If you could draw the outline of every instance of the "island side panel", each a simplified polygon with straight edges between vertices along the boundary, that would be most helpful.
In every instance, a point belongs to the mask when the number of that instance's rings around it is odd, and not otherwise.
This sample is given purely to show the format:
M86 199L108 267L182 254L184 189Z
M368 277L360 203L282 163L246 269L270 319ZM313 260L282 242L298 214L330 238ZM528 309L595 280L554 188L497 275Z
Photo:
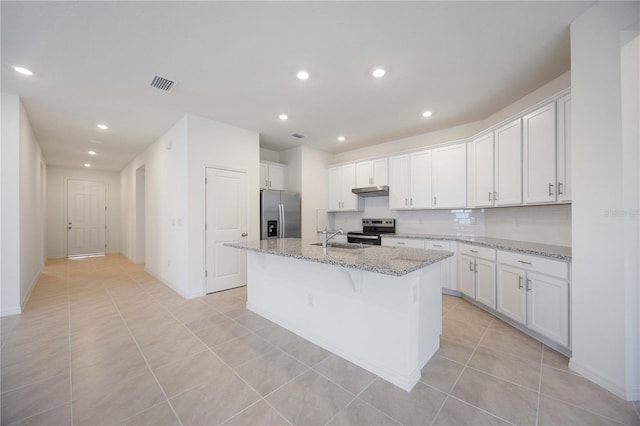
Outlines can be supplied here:
M439 337L442 327L439 264L433 265L400 277L374 273L263 253L249 252L247 257L248 273L248 295L247 308L301 336L397 385L409 391L419 380L422 367L439 348Z

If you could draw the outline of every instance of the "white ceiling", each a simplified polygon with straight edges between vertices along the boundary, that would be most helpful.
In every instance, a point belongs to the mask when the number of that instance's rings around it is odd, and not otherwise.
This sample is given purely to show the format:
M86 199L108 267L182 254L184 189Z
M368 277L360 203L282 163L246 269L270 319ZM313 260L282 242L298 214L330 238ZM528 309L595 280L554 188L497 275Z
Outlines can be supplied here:
M117 171L171 127L184 113L194 113L260 133L261 147L280 150L302 144L335 153L482 119L570 69L569 24L592 3L578 2L13 2L1 1L2 91L21 96L48 164L77 167L87 161L89 148L100 154L90 160L97 169ZM167 94L149 86L155 74L178 81L173 91ZM29 78L12 71L14 65L23 65L36 73ZM387 75L379 80L370 75L376 66L386 67ZM295 73L303 68L312 75L306 82L298 80ZM107 122L109 131L97 130L96 123ZM423 110L433 110L431 119L420 117ZM302 140L290 136L294 131L306 135ZM279 113L288 113L289 121L278 120ZM335 140L340 133L347 138L345 142Z

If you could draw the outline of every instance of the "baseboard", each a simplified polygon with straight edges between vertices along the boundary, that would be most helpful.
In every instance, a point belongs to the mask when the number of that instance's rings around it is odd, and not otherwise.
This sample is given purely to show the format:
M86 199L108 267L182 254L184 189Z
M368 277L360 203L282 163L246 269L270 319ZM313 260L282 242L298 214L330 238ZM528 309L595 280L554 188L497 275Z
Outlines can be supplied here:
M20 314L22 313L22 311L21 307L12 307L4 309L1 313L0 311L0 317L2 317Z
M145 267L144 271L153 276L157 280L171 289L177 293L181 296L186 299L191 299L203 296L203 294L190 294L186 293L173 285L173 284L146 268Z
M622 387L589 368L578 362L573 357L569 363L569 368L578 373L587 379L602 387L617 396L627 401L636 401L640 400L640 387L638 386L627 388Z
M455 290L453 290L446 288L442 288L442 294L459 297L461 296L461 293Z
M28 291L21 301L21 309L23 312L26 305L27 304L33 290L40 277L42 272L42 268L40 268L40 269L36 275L30 286Z

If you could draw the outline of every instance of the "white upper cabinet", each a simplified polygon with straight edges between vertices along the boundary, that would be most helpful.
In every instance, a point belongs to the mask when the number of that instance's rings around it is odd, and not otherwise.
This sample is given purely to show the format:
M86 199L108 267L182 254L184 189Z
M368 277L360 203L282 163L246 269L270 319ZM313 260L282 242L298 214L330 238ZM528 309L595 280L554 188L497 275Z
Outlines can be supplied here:
M285 166L270 163L260 162L260 189L280 190L284 190L285 182Z
M470 159L471 163L470 172L471 187L470 192L472 195L472 199L469 204L474 207L490 207L494 205L494 134L492 132L472 142L471 149L472 154Z
M360 188L363 187L388 185L388 181L387 158L370 160L356 163L356 187Z
M516 205L522 203L522 127L521 120L517 119L495 131L495 188L494 199L495 205L500 206Z
M354 163L346 165L328 168L328 194L329 202L328 211L357 211L362 209L362 204L358 196L352 193L352 189L356 187L356 165Z
M389 209L429 209L432 207L431 174L431 151L423 151L415 153L396 156L389 158Z
M467 144L457 144L436 149L433 152L433 208L464 208L467 203L467 196L466 192L467 182Z
M554 102L539 109L523 117L523 145L524 149L523 160L524 203L528 204L551 203L556 201L556 110Z
M572 189L571 170L571 95L567 95L557 100L557 194L558 202L570 202Z

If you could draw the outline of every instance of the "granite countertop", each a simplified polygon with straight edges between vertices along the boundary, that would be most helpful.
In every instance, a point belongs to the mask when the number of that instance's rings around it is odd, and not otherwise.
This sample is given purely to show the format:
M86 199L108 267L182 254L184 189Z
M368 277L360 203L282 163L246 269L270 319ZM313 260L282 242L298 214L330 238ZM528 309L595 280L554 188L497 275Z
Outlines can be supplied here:
M541 256L563 260L571 261L572 257L572 247L545 244L502 239L488 237L472 236L439 235L435 234L410 234L396 233L394 234L386 234L382 237L392 237L414 239L449 240L480 246L520 253Z
M430 265L452 256L454 254L448 251L376 246L366 246L356 249L348 249L328 247L325 252L321 246L312 244L317 242L292 238L284 239L277 239L254 241L243 243L226 243L225 246L257 252L316 262L388 275L402 276Z

